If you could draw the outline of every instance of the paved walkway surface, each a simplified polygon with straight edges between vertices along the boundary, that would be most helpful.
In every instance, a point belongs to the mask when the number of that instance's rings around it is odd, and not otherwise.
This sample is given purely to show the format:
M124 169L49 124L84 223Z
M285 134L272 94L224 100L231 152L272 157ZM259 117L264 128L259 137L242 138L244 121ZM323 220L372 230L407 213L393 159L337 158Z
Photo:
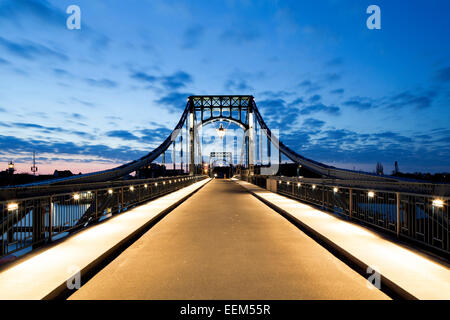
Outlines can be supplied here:
M213 180L163 219L72 295L69 299L389 299L386 295L373 287L369 288L366 280L302 232L296 227L235 183L228 180Z
M82 231L68 238L64 241L48 249L14 265L0 273L0 300L9 299L41 299L45 297L58 287L64 285L77 269L82 270L88 266L167 208L174 204L205 184L209 180L204 180L154 200L148 203L118 215L100 224Z
M330 214L318 210L310 206L278 194L273 193L247 182L239 181L237 183L288 213L293 217L334 243L334 245L347 252L367 265L376 269L385 277L407 292L419 299L450 299L450 269L445 265L433 260L417 251L412 250L383 238L378 234L358 225L344 221Z

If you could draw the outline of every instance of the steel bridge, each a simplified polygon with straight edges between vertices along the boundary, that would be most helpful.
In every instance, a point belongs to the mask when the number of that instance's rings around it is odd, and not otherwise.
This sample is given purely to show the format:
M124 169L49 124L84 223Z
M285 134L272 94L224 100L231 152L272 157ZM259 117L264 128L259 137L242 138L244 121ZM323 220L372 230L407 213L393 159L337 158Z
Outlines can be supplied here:
M19 266L26 269L28 260L15 257L33 254L38 247L46 252L57 252L72 242L96 230L97 241L91 237L86 248L78 248L71 258L87 262L80 272L91 275L94 261L100 265L106 256L113 256L122 264L129 259L147 276L145 284L160 289L136 298L238 298L321 298L344 298L356 291L358 297L379 299L388 297L425 298L440 296L410 285L383 256L391 254L405 255L405 261L433 268L420 253L413 257L398 249L399 243L411 250L420 250L447 263L450 254L449 213L450 185L436 184L337 168L304 157L283 144L265 123L252 95L209 95L188 97L185 109L173 131L156 149L139 159L112 169L64 178L0 189L0 257L3 261L14 260L16 265L3 272L0 265L0 292L5 291L11 278L20 276ZM232 123L243 130L241 157L237 175L231 180L216 180L204 175L200 128L216 122ZM322 273L334 263L342 263L341 272L349 287L339 281L335 297L325 282L317 284L317 289L292 284L294 277L302 277L309 269L324 263ZM178 154L182 175L152 179L130 179L129 175L161 159L165 164L165 155L172 150L174 170ZM113 283L104 293L98 293L98 287L109 283L106 271L102 271L72 296L81 298L135 296L130 288L115 296ZM383 283L388 289L374 293L363 289L363 267L369 266L374 261L393 273L389 280L386 275ZM278 171L282 156L314 174L315 178L280 176ZM68 296L67 290L58 281L52 288L37 288L34 295L23 291L14 297L33 298L47 298ZM230 277L237 276L235 286L229 290L220 285L214 288L192 286L193 282L211 280L214 274L221 274L234 284ZM144 264L127 253L139 236L152 253ZM174 256L192 253L198 260L189 262L187 269L159 254L155 248L171 251ZM249 282L238 277L239 272L267 279L275 289L271 291L255 284L248 290L241 287ZM166 268L172 264L188 275L185 283L171 287L173 278ZM448 267L433 271L440 286L449 289ZM175 232L177 224L185 226L180 234L175 235L172 248L158 232ZM372 248L382 243L386 251L378 249L372 255L353 247L355 241ZM271 259L281 259L298 266L298 270L275 268ZM101 231L121 220L126 221L115 228L129 228L128 233ZM307 263L297 261L300 248L315 258ZM152 273L148 273L146 264L152 259L162 262ZM59 261L54 266L56 274L66 265ZM197 268L204 269L204 277L192 274ZM139 223L127 217L136 217L146 208ZM219 156L231 159L231 152L217 152ZM283 277L275 279L270 272L279 272ZM158 278L165 280L168 287L162 288ZM276 219L265 215L277 211ZM115 245L104 247L107 241L113 241ZM415 270L413 277L425 276ZM323 246L335 255L323 252ZM317 290L309 296L306 290ZM94 252L92 257L85 253L90 250ZM293 223L287 225L283 216ZM350 230L346 236L340 230ZM408 268L399 262L398 268ZM252 260L245 259L245 254L249 254ZM333 230L324 226L338 226ZM178 297L177 290L185 293ZM285 242L280 235L286 233ZM328 265L325 261L337 260ZM247 293L240 297L237 292ZM267 255L278 250L273 256Z

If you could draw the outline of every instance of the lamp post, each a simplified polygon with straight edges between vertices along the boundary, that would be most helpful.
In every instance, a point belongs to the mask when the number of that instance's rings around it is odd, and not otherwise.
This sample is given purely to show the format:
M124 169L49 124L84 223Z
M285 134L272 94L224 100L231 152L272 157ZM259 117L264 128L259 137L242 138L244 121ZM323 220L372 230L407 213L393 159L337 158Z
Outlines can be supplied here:
M13 177L15 169L15 165L14 165L13 161L10 161L8 165L8 169L7 169L9 176L9 180L10 180L9 184L12 185L13 183Z

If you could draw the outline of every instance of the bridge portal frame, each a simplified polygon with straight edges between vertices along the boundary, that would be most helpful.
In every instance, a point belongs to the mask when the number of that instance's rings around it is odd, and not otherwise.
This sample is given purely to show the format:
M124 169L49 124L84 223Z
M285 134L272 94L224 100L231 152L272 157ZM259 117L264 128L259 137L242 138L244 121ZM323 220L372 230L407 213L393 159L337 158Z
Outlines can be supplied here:
M195 174L195 143L197 131L195 121L198 120L198 126L205 125L218 121L227 121L232 122L240 126L245 132L246 151L248 155L246 164L249 169L250 176L254 174L254 101L254 97L250 95L205 95L201 96L190 96L188 99L189 119L190 159L189 172L190 176Z

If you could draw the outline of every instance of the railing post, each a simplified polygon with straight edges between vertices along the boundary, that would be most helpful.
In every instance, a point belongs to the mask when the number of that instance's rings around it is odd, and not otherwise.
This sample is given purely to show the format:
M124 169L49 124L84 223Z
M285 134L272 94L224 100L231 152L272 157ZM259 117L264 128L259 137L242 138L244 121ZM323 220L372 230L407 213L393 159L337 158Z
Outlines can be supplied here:
M42 232L43 222L42 224L44 206L40 199L37 205L34 206L32 216L32 249L36 248L41 245L42 237Z
M322 186L322 209L325 209L325 188L326 187Z
M97 221L98 218L98 191L95 191L95 215Z
M400 193L398 192L396 192L396 231L397 237L400 237Z
M124 204L124 189L125 188L121 187L121 212L123 212Z
M49 198L49 215L48 224L49 222L48 229L49 234L48 237L48 242L52 242L53 224L53 203L52 205L53 199L51 195Z
M349 189L349 218L352 219L353 207L353 198L352 189Z

